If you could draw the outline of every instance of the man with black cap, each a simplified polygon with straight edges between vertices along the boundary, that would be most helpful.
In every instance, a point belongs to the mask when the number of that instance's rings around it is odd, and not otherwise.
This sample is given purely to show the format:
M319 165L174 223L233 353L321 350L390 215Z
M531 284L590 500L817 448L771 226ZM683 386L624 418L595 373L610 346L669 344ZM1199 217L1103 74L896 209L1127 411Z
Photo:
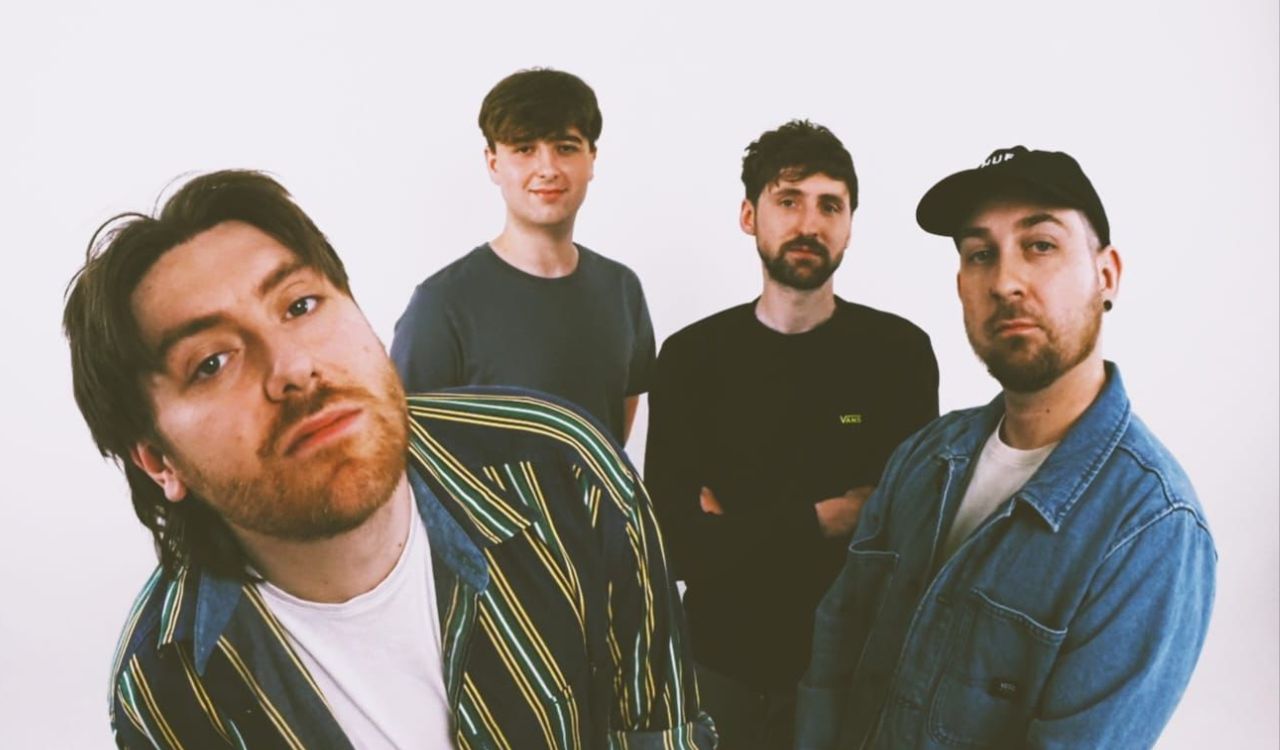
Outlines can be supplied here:
M1100 198L1074 159L1063 153L1017 148L997 150L978 168L953 174L927 191L916 213L925 231L952 238L961 258L957 281L969 342L1004 389L988 406L945 414L897 448L859 520L844 568L817 611L812 660L800 690L797 732L799 748L1144 747L1154 744L1186 686L1204 641L1213 599L1216 553L1198 499L1181 466L1132 411L1116 364L1103 360L1097 346L1103 313L1112 309L1123 269Z

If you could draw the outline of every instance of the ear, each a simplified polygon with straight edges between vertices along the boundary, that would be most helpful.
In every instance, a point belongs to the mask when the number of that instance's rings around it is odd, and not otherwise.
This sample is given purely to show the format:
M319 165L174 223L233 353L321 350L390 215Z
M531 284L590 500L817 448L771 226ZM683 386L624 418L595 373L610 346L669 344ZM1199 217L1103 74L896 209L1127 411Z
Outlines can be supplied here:
M592 145L589 149L589 154L590 160L587 178L588 182L592 180L594 176L594 166L597 155L597 149L595 145Z
M484 154L487 171L492 182L498 183L496 163L497 159L497 155L495 151L485 147Z
M1109 245L1097 253L1096 262L1099 286L1104 300L1113 300L1118 297L1123 265L1121 257L1118 251L1114 246Z
M750 200L744 198L740 210L740 226L743 232L752 236L756 236L755 221L755 215L756 211L755 207Z
M133 463L161 487L167 499L172 502L182 501L187 496L187 487L184 481L179 478L170 460L155 444L139 441L130 449L130 457Z

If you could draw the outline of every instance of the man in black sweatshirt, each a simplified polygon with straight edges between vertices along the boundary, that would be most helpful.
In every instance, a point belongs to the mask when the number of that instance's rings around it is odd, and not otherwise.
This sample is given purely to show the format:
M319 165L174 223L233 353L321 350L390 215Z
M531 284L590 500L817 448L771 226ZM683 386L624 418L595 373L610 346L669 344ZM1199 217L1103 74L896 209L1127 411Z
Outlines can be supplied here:
M746 191L739 220L743 231L755 238L764 273L763 292L757 300L722 311L673 334L663 345L651 394L645 474L678 576L687 584L685 600L704 707L713 716L727 749L792 747L795 687L807 664L816 604L838 572L857 515L897 444L938 415L938 371L928 335L905 319L835 297L831 276L843 258L857 201L857 179L849 152L827 128L804 121L793 121L763 135L746 149L742 177Z

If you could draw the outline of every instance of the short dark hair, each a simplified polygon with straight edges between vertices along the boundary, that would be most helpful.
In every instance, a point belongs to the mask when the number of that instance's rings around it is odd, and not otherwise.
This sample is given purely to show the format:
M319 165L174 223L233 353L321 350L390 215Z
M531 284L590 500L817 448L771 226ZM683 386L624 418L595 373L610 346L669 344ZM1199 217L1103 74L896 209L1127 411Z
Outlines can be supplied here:
M754 206L765 187L784 179L791 181L802 180L811 175L821 173L846 184L849 194L850 210L856 209L858 204L858 181L851 156L838 138L828 128L803 120L792 120L774 130L766 132L748 146L743 161L742 178L747 198Z
M243 577L243 554L221 518L200 499L192 496L179 503L168 502L155 482L129 459L130 450L140 439L162 443L141 378L163 366L158 356L143 342L130 300L138 284L162 255L206 230L232 220L255 226L295 253L304 264L324 274L334 286L350 297L347 272L329 242L277 181L256 171L228 170L202 175L188 181L152 216L131 212L114 216L99 227L88 244L85 264L69 282L62 324L70 346L74 397L101 454L123 466L138 519L152 532L162 567L171 574L191 562L233 577Z
M533 68L510 74L491 89L483 101L478 120L489 150L493 150L496 143L515 143L556 137L576 127L593 150L602 130L602 117L594 91L581 79L569 73L548 68Z

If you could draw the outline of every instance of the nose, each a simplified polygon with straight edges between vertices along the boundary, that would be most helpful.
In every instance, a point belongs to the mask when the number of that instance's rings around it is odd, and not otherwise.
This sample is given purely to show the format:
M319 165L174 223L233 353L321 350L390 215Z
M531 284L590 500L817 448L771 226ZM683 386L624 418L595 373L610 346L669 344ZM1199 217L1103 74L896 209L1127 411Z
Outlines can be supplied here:
M306 347L286 336L282 335L264 343L268 368L265 389L268 400L278 402L310 394L317 387L320 377L313 358Z
M823 216L820 207L806 205L802 207L799 219L799 230L802 235L812 237L818 236L823 227Z
M1008 299L1020 297L1025 294L1027 265L1018 252L1001 252L995 270L991 291L993 296L1002 299Z
M555 173L558 169L558 157L553 144L542 143L537 147L536 158L536 166L540 175L550 175Z

